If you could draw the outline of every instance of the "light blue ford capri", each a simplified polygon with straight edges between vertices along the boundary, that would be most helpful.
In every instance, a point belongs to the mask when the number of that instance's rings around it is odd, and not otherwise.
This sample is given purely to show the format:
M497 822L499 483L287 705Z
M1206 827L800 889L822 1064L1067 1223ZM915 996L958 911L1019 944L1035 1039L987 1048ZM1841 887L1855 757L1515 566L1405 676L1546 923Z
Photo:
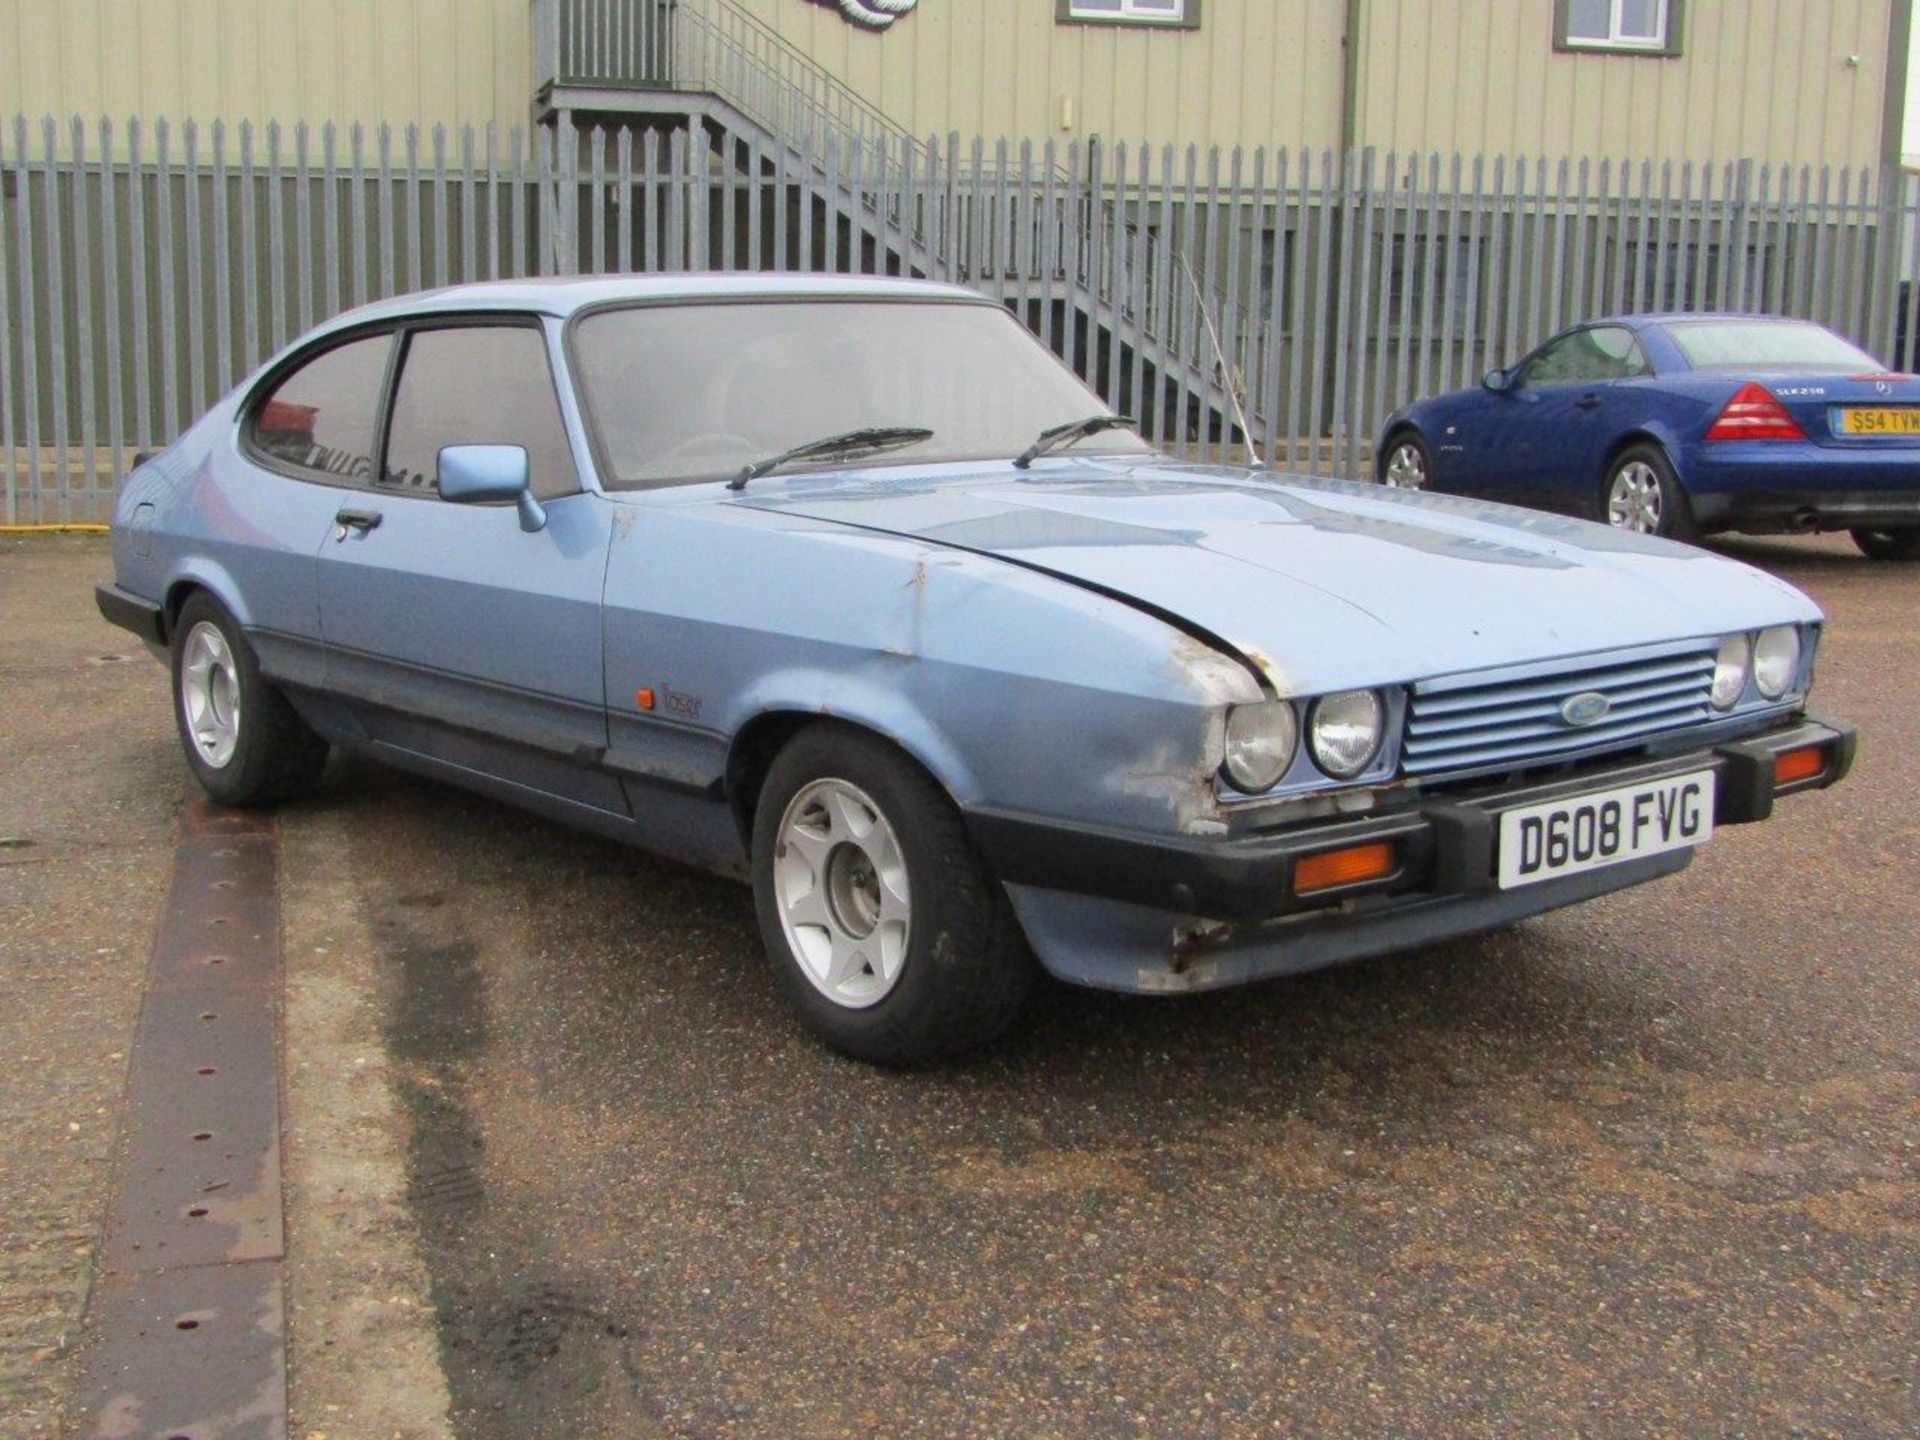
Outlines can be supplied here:
M170 660L182 745L198 781L218 801L263 804L313 787L332 747L367 754L752 883L761 931L783 990L826 1042L879 1063L917 1062L982 1044L1013 1018L1040 965L1069 981L1131 992L1182 992L1295 972L1480 930L1680 870L1718 826L1766 819L1778 795L1835 783L1851 764L1853 732L1805 715L1822 615L1797 590L1752 568L1662 539L1480 502L1170 460L1139 440L1003 308L959 288L877 279L677 276L486 284L408 297L349 312L299 340L120 485L104 611Z

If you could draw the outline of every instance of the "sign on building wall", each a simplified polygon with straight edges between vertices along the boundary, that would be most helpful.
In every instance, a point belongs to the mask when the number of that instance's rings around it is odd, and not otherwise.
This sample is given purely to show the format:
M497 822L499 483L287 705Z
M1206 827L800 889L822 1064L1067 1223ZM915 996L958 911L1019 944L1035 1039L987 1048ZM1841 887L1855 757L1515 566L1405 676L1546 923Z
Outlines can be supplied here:
M815 3L835 5L849 22L878 31L891 27L895 21L914 9L919 0L815 0Z

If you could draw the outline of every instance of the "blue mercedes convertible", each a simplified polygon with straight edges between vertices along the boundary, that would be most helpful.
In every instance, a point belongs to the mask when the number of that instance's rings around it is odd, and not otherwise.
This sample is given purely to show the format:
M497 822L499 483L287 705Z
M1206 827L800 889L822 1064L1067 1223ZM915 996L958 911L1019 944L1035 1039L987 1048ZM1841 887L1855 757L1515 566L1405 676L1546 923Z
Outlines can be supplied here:
M1803 594L1749 567L1651 536L1469 500L1173 461L1143 443L1000 305L945 285L865 279L674 276L485 284L408 297L349 312L296 342L120 484L103 612L167 659L185 760L209 795L231 804L264 804L314 787L333 748L369 755L599 833L747 879L779 986L827 1043L879 1063L919 1061L984 1043L1013 1017L1040 966L1074 983L1160 995L1277 976L1485 929L1681 870L1719 827L1767 819L1778 797L1836 782L1851 763L1852 732L1805 713L1823 617Z
M1685 538L1719 530L1758 533L1849 530L1863 553L1875 559L1920 560L1920 376L1890 373L1850 342L1811 322L1761 316L1672 314L1617 317L1578 325L1552 338L1511 368L1487 373L1480 387L1419 402L1388 417L1377 450L1377 479L1396 488L1430 488L1600 519L1622 529Z

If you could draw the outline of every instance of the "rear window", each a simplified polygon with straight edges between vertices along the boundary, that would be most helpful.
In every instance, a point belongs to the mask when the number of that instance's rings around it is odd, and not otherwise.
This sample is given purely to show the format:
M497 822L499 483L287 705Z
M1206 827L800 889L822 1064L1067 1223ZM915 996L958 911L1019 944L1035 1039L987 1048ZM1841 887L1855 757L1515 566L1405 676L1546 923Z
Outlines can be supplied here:
M1694 370L1733 371L1760 369L1787 369L1834 373L1855 373L1880 370L1879 363L1847 341L1817 325L1791 322L1704 321L1669 323L1664 329Z

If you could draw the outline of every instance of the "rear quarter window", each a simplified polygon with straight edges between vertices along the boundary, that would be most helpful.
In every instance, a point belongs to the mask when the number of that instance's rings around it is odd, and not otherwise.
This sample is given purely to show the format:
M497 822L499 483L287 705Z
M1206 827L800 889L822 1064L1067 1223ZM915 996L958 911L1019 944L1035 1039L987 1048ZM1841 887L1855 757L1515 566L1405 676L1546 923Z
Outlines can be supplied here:
M370 476L379 406L393 337L383 332L329 347L286 374L255 406L248 423L247 438L257 455L286 469L318 478L360 483Z

